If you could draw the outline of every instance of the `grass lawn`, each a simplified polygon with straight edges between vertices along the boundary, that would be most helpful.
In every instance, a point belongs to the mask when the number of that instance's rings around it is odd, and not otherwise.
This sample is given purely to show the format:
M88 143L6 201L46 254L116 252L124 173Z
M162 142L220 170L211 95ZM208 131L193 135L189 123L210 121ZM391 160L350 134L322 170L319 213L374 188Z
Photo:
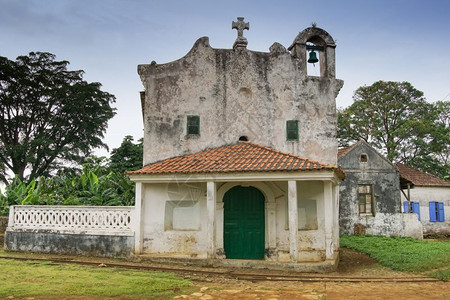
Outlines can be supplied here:
M394 270L421 273L428 272L427 275L444 280L450 280L450 241L422 241L409 238L352 235L354 236L341 236L340 241L341 246L353 249L367 254L378 261L382 265L390 268Z
M64 297L77 295L84 296L110 297L125 296L129 298L143 298L170 297L188 291L190 282L186 280L167 273L106 268L71 265L56 265L49 262L5 260L0 259L0 269L3 274L0 285L0 299L10 296L19 297L26 297L42 295Z

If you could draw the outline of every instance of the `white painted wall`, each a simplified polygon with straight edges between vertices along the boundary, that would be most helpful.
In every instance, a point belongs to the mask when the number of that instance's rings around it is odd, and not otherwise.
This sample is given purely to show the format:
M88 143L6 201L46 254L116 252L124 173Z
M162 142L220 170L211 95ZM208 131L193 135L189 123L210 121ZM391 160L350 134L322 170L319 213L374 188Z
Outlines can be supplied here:
M167 184L144 184L145 194L145 199L143 204L144 214L143 219L144 243L144 253L151 253L155 254L162 253L171 253L175 256L179 255L182 256L206 257L207 238L206 229L206 198L205 193L207 184L193 183L188 184L175 182ZM200 211L199 215L194 214L191 216L200 218L200 226L199 230L181 230L165 229L166 201L199 201ZM190 225L197 222L191 221Z
M424 234L445 234L450 235L450 187L427 187L417 186L410 190L411 201L418 202L420 203L420 208L421 220L423 227ZM430 222L429 211L429 202L443 202L444 206L445 222ZM402 193L402 203L407 200ZM403 210L403 204L402 206L402 212Z
M183 257L195 257L206 258L207 245L206 190L206 183L175 183L143 184L145 199L143 205L144 212L143 217L143 253L160 254ZM317 221L317 230L298 230L299 261L322 261L325 257L325 226L323 209L324 185L322 181L306 181L297 183L299 208L306 201L316 201ZM268 190L262 194L270 194L275 201L276 209L276 245L279 261L289 261L289 232L287 214L287 182L265 182L264 184ZM166 201L199 201L200 213L200 228L196 230L178 230L168 229L165 225ZM266 210L266 248L269 248L268 230L267 226L268 222ZM334 230L333 242L337 250L338 244L338 236ZM217 226L223 226L223 216L216 216L217 220L222 220ZM242 182L241 184L247 186L255 186L250 182ZM337 204L333 212L337 220ZM220 182L217 186L218 190L225 184ZM299 220L299 225L303 224L305 220ZM216 214L224 211L217 210ZM196 223L192 220L189 224ZM223 233L222 229L217 231ZM197 216L193 213L192 217Z
M298 235L299 261L319 261L325 259L325 233L324 228L325 224L324 219L323 204L324 186L322 182L318 181L303 181L297 183L298 202L300 203L305 200L315 200L317 207L317 216L318 230L299 230ZM288 209L287 202L287 194L283 194L277 200L277 244L279 260L285 261L289 261L289 233L287 213ZM287 182L277 182L273 184L283 191L287 191ZM301 222L299 213L299 224L303 223Z

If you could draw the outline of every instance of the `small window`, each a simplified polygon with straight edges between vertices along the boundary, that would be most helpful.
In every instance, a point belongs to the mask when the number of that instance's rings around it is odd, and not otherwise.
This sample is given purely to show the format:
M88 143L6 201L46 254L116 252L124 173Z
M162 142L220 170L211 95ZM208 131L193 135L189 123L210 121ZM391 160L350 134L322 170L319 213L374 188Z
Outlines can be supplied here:
M286 122L286 130L287 140L290 141L294 141L298 140L298 121L296 120L290 120Z
M200 135L200 117L198 116L187 116L187 134L190 135Z
M367 154L361 154L360 157L360 162L362 163L366 163L368 162L368 158Z
M239 136L239 141L248 141L248 137L246 136L241 136L240 138Z
M409 201L404 201L404 211L405 213L409 213L410 211L410 207L412 208L411 213L416 213L418 216L418 220L421 221L420 210L420 206L419 202L412 202L414 201L407 202Z
M444 203L442 202L429 202L429 206L430 222L443 222L445 221L444 212Z
M362 184L358 185L358 192L359 212L361 214L374 214L373 187L371 184Z

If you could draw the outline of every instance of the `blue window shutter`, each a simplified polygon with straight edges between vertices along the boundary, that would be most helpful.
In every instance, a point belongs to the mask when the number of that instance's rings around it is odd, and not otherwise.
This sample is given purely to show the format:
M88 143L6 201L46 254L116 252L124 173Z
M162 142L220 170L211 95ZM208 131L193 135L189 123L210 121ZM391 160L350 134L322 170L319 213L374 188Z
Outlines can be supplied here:
M443 202L439 202L437 203L436 203L438 207L438 221L443 222L445 221L444 214L444 204Z
M436 216L436 202L429 202L429 210L430 222L435 222L437 221Z
M412 211L413 213L417 213L418 215L418 220L421 221L420 212L420 206L419 202L412 202Z
M403 203L404 207L404 212L407 213L409 212L409 208L408 201L404 201Z

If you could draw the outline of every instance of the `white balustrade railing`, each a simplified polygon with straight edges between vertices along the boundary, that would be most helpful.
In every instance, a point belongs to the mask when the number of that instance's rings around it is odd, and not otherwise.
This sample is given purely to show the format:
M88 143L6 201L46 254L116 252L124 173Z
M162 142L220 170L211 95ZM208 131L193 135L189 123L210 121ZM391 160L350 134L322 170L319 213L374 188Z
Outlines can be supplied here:
M133 234L134 207L88 206L43 206L25 205L23 206L11 206L9 218L8 230L21 231L21 230L30 231L40 231L79 234L118 235L126 235Z

